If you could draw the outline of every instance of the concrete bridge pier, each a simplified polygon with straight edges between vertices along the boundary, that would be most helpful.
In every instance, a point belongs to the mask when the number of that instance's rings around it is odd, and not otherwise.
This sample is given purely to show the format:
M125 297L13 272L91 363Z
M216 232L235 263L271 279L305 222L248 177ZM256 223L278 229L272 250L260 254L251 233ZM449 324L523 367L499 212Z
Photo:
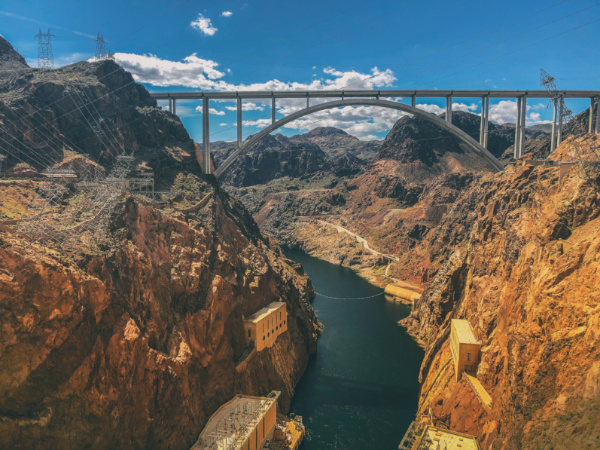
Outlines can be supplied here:
M591 133L600 134L600 97L596 97L591 99L589 121L589 128L588 132ZM593 119L594 105L596 108L596 115L595 124Z
M203 138L203 174L211 174L210 142L209 123L209 99L205 97L202 101L202 108Z
M600 97L596 97L596 113L595 132L596 134L600 134Z
M527 97L523 96L521 104L522 109L521 114L521 120L519 138L519 144L518 149L519 147L518 159L522 158L525 139L526 126L527 112Z
M517 97L517 109L515 127L514 153L514 160L519 159L519 148L520 138L521 126L520 128L521 121L522 101L522 97Z
M562 141L563 123L564 100L563 98L562 98L561 97L560 101L558 113L558 126L557 139L556 146L558 147Z
M481 98L481 116L480 131L480 135L479 142L482 147L487 148L488 131L489 117L489 96L485 96Z
M242 101L241 97L238 97L237 100L237 144L238 148L241 146L242 142L243 123L242 120Z
M554 102L553 113L553 119L551 133L551 152L555 151L556 145L556 135L557 115L557 110L558 106L556 102Z
M525 139L526 122L527 112L527 96L517 97L517 114L515 126L514 160L518 160L522 157Z

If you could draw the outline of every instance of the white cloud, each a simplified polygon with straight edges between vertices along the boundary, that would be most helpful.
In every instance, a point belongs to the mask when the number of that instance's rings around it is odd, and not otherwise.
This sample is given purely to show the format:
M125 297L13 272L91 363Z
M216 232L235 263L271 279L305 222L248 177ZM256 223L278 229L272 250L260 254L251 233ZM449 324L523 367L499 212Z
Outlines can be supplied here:
M218 110L214 108L209 108L209 114L218 116L222 116L226 114L226 112L221 110ZM195 109L195 111L201 114L202 114L202 106L197 106Z
M490 104L490 120L496 123L500 124L511 123L515 123L516 121L517 102L515 101L503 100L496 104Z
M490 120L496 123L501 124L512 123L512 124L516 123L517 102L509 100L502 100L497 104L490 104ZM529 112L526 121L526 125L532 125L542 123L548 123L550 122L541 120L541 115L537 112ZM535 104L533 105L527 104L527 111L543 109L544 105L542 104Z
M264 110L266 106L262 103L256 103L248 101L244 102L242 102L242 111L264 111ZM235 106L227 106L224 108L230 111L237 111L237 105Z
M206 17L199 13L197 19L189 24L194 28L199 30L205 35L209 36L213 36L219 30L212 24L211 19Z
M200 58L195 53L185 58L181 61L171 61L162 59L154 55L140 55L128 53L116 53L114 56L116 61L132 74L136 81L162 87L169 86L184 86L202 89L215 89L216 80L226 75L217 69L218 63L214 61Z
M255 120L244 120L242 123L243 126L252 126L262 128L264 128L268 126L272 123L270 119L259 119ZM231 125L238 125L235 123Z
M430 113L438 115L444 112L445 112L445 108L443 108L437 105L433 104L418 104L417 103L416 108L423 110Z
M454 111L471 112L473 112L480 108L479 107L479 106L473 103L469 105L468 105L461 103L452 103L452 107Z
M233 12L229 11L223 11L221 14L221 16L226 17L231 17L233 14Z

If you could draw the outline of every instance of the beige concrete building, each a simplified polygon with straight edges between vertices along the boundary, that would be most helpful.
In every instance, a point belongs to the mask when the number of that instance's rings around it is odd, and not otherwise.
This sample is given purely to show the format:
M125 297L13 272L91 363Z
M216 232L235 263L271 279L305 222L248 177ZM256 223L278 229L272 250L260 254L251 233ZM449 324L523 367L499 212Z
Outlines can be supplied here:
M476 438L470 435L446 429L438 428L430 425L425 427L422 434L416 440L412 446L412 450L481 450L477 442Z
M453 357L455 369L455 375L457 383L461 378L463 372L475 373L479 360L481 344L476 338L470 324L467 320L457 319L452 319L451 324L450 345Z
M253 346L259 351L271 347L279 335L288 330L287 323L287 316L286 303L282 302L274 302L258 311L251 316L244 319L244 329L246 341L249 346Z
M273 435L277 421L277 400L280 394L278 391L273 391L266 397L258 397L243 395L237 395L231 400L220 407L211 417L191 450L258 450L262 448L264 443Z

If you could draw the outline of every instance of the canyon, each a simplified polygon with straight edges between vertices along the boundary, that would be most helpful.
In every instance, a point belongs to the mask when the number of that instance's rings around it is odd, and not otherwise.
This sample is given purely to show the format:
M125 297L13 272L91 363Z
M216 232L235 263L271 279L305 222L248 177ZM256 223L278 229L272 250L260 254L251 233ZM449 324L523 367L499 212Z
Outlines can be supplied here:
M586 111L567 124L565 141L551 154L548 137L541 131L530 134L525 147L529 151L522 162L511 160L510 128L503 126L491 140L499 143L494 153L508 165L502 173L493 173L482 161L467 152L454 138L441 136L410 116L400 119L382 143L380 150L361 173L321 184L315 174L289 175L254 186L226 186L227 190L245 203L261 227L290 247L302 249L315 256L351 268L380 287L400 279L424 289L411 314L401 321L425 351L419 378L421 383L418 414L428 413L450 428L476 436L482 448L597 448L600 441L598 410L600 388L598 342L599 231L600 201L598 173L568 161L596 161L597 137L585 135ZM483 348L476 376L492 399L491 409L483 405L465 378L456 383L449 343L451 319L468 319ZM457 124L468 131L478 118L455 113ZM379 257L363 244L365 239L373 249L395 258Z
M600 181L594 165L571 164L582 159L593 162L599 139L586 137L586 111L565 125L563 142L553 153L544 127L527 129L524 159L511 159L515 127L489 123L489 150L507 166L496 173L487 161L450 134L415 116L400 117L383 141L364 142L330 126L295 136L271 135L236 162L221 180L202 174L196 158L200 151L177 116L161 109L147 91L114 61L80 62L49 72L32 69L5 39L0 39L0 102L1 138L6 145L8 177L0 180L0 438L8 447L190 448L211 415L238 392L253 395L279 390L281 410L311 410L310 389L299 381L314 361L318 338L324 330L311 304L317 293L303 267L284 254L298 250L353 270L380 288L397 280L416 285L422 293L409 312L393 309L393 315L420 346L409 347L421 359L418 380L405 381L417 398L416 416L428 412L451 429L475 435L483 448L597 448L600 443L600 295ZM91 168L107 174L117 166L119 148L135 154L135 172L153 174L157 188L171 193L167 198L152 198L123 190L113 203L101 236L84 235L78 245L30 241L17 226L44 188L43 170L52 167L69 167L80 176ZM448 338L452 319L467 319L482 347L476 376L491 397L491 408L483 405L465 378L456 382ZM270 348L248 354L243 319L275 300L287 303L288 328ZM477 138L479 116L455 111L452 123ZM236 148L233 143L214 144L216 166ZM78 200L77 187L69 184L60 200L63 208ZM390 366L401 373L402 344ZM367 294L381 295L381 291L366 283L361 289ZM344 308L344 299L335 299L334 308ZM296 398L296 385L306 398Z

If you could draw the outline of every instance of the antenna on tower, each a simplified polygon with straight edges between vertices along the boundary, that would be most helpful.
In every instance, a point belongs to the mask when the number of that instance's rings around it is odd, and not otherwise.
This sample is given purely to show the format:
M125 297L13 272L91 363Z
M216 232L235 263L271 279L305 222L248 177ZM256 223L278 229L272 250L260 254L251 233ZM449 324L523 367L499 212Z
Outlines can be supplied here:
M98 31L96 42L96 52L95 59L97 60L101 60L106 58L105 42L103 37L104 36L99 34L99 32Z
M54 62L51 38L56 36L51 34L49 28L47 33L42 33L40 28L39 30L39 34L33 37L38 38L38 68L42 69L46 69L50 70L54 68Z

